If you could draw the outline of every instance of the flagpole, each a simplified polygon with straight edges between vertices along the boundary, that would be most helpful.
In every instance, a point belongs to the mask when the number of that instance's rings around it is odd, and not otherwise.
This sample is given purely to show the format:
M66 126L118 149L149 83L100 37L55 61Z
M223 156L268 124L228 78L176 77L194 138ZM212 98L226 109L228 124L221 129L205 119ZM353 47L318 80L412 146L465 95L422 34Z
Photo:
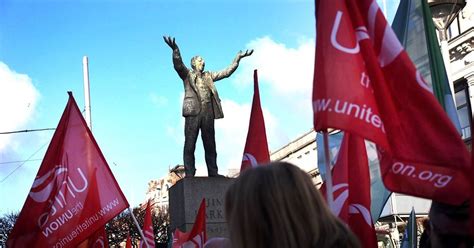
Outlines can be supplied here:
M138 222L134 214L133 213L132 209L129 206L129 210L133 220L136 226L141 237L143 242L145 242L146 247L149 248L149 246L140 227Z
M327 199L328 205L331 210L332 211L334 203L333 190L332 173L330 163L331 163L331 159L329 149L328 133L326 129L324 132L323 130L323 138L325 157L326 178L325 182L326 184Z
M90 96L90 85L89 80L88 61L88 57L84 55L83 60L83 69L84 87L85 107L85 119L89 129L92 129L91 119L91 115Z

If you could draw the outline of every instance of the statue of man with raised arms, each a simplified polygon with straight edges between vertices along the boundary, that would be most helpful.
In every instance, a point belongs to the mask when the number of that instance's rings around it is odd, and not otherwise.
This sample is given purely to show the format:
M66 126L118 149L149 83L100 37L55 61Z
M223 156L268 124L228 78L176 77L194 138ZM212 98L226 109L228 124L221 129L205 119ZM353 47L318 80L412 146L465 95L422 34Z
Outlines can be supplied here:
M182 110L182 114L185 119L185 140L183 156L185 171L185 177L194 177L196 171L195 166L195 158L194 154L198 134L200 130L205 152L205 159L207 166L209 177L219 177L218 170L216 161L217 157L215 139L214 119L224 118L221 103L214 82L230 76L237 68L241 59L252 54L254 50L239 51L230 66L221 71L215 72L204 71L205 63L204 59L199 56L194 56L191 60L191 69L187 68L183 62L178 46L173 37L163 37L165 42L173 51L172 56L174 68L184 83L184 96Z

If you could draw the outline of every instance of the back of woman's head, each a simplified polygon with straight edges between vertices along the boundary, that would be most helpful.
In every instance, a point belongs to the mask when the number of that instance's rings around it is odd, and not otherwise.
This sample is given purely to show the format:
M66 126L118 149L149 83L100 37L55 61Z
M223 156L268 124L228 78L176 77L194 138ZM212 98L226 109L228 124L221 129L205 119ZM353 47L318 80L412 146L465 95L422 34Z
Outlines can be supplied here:
M303 247L358 247L357 241L351 232L331 214L322 197L313 184L310 177L303 171L296 166L283 162L276 162L246 170L228 189L225 202L226 216L233 248L246 247L250 248L267 247Z

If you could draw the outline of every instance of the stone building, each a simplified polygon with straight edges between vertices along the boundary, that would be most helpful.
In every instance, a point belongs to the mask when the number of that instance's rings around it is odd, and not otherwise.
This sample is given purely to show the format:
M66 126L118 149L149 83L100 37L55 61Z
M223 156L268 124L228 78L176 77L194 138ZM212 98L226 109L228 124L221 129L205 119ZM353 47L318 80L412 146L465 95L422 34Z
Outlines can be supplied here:
M164 176L164 177L160 179L152 180L148 183L148 188L145 197L144 202L140 205L145 207L149 199L152 205L154 206L155 210L162 210L167 208L169 203L169 199L168 192L169 188L175 184L178 181L184 177L184 165L177 165L170 169L168 174Z
M474 1L466 1L466 5L461 11L449 27L447 36L449 52L449 63L450 80L455 93L455 101L461 125L462 136L468 147L472 147L472 135L470 129L472 119L471 118L474 113L473 104L474 106L474 18Z

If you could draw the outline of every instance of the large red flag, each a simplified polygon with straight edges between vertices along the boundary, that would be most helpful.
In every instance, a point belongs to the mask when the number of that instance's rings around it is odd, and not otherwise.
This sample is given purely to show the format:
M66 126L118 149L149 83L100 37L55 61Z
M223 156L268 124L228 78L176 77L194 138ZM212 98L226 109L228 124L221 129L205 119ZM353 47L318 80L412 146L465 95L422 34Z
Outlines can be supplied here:
M7 241L7 247L75 247L97 230L102 227L111 219L129 206L114 177L90 130L89 130L71 93L69 93L69 100L43 160L29 194L17 221Z
M371 201L370 178L369 166L365 144L363 139L345 132L335 164L332 173L334 202L331 211L342 220L349 225L349 226L359 239L363 247L373 248L377 247L376 235L370 212ZM327 194L325 186L321 188L324 194Z
M206 215L205 198L201 202L193 227L191 231L187 233L183 233L177 228L174 233L172 248L203 248L205 243L207 242L206 221Z
M145 238L147 244L147 246L143 240L140 243L140 248L155 247L155 241L153 228L152 221L151 207L150 200L148 200L146 211L144 218L143 234Z
M241 166L241 172L248 168L256 166L259 164L262 164L270 162L270 158L266 134L265 125L263 114L261 106L260 101L257 70L254 70L254 93L251 112L248 133Z
M469 189L468 171L469 167L469 153L453 125L412 63L385 19L375 0L340 0L336 1L317 1L317 38L313 96L314 124L315 130L319 131L331 128L341 129L377 143L380 152L381 168L384 183L390 190L453 204L458 204L468 199Z

